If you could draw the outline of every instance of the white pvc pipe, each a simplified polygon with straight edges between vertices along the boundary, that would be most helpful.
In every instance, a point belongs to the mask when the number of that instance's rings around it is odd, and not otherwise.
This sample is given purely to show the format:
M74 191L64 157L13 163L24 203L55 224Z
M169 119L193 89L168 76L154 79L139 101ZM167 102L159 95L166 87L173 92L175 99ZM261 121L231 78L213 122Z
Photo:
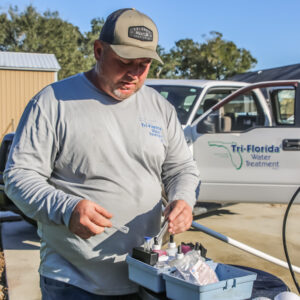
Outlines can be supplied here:
M192 224L193 227L209 235L229 244L262 258L276 264L286 268L289 269L288 264L284 261L269 255L265 253L233 239L217 232L204 226L197 223L197 222L193 221ZM294 272L300 273L300 268L292 265L292 268Z

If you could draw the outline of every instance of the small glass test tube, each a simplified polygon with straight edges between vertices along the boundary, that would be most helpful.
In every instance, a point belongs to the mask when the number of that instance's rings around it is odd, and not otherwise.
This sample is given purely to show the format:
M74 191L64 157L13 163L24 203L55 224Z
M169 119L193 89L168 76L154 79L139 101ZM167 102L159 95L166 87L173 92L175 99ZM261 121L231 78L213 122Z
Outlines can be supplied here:
M144 251L146 252L150 252L151 248L150 241L151 241L151 237L144 237Z

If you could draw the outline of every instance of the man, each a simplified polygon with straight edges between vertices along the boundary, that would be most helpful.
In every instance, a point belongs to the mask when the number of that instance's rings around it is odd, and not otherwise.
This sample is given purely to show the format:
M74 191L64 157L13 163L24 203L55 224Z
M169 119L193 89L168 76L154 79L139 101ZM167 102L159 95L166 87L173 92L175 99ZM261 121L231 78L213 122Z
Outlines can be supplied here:
M161 213L161 181L163 182L170 202L164 213L169 220L169 233L179 233L188 229L192 221L192 210L195 200L195 190L198 183L198 172L187 145L174 108L154 90L143 85L153 59L161 60L156 52L158 37L156 26L149 17L133 9L123 9L113 13L108 17L94 46L96 66L84 74L79 74L48 86L33 98L25 109L16 133L4 175L6 192L24 213L38 222L38 232L41 239L41 262L39 270L41 277L41 288L44 299L133 299L138 287L128 279L125 257L133 248L142 244L144 236L154 236L159 232ZM129 234L124 234L116 230L112 225L129 226ZM118 298L113 295L124 295Z

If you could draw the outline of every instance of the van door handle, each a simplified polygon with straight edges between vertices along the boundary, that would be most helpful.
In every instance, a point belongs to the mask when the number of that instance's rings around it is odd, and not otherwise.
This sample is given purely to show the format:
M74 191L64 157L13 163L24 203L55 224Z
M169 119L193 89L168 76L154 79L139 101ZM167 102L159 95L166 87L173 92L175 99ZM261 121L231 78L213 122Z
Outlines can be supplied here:
M283 150L290 151L300 151L300 139L284 139L282 144L283 148Z

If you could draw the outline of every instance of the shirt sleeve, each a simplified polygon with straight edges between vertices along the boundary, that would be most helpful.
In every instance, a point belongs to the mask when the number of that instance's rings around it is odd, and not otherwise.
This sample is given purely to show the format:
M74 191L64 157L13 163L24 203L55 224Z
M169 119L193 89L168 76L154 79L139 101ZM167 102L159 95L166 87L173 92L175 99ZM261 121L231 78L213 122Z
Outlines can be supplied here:
M61 190L57 189L48 182L52 172L56 156L59 150L55 130L55 126L53 121L55 118L55 109L51 108L51 99L43 99L48 101L48 109L46 114L39 104L40 97L44 97L39 94L29 102L22 116L15 134L3 176L5 185L5 192L8 196L24 214L31 218L43 223L49 223L64 224L68 226L70 217L73 210L76 205L82 198L68 194Z
M166 158L163 165L162 172L162 179L169 201L179 200L180 199L185 200L192 208L196 201L196 191L200 184L199 177L199 172L196 163L193 159L192 154L187 145L181 125L178 120L175 109L172 106L172 111L169 119L168 128L168 144Z

